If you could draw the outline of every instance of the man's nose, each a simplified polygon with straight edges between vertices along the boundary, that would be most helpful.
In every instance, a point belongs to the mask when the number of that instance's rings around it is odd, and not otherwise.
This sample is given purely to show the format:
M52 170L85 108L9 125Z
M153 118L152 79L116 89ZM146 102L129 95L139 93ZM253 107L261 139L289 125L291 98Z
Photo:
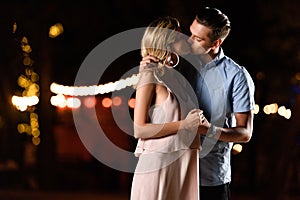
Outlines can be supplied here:
M191 44L193 43L193 39L191 35L187 40L188 43Z

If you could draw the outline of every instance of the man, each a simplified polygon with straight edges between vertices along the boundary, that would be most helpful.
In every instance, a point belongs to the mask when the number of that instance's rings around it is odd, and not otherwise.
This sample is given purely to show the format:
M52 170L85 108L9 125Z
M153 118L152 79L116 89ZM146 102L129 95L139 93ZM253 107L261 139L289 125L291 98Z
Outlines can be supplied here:
M229 185L231 181L231 169L230 162L231 150L233 143L243 143L247 142L251 139L253 124L254 94L254 84L249 74L245 68L237 64L230 58L224 55L221 45L228 35L231 29L230 20L220 10L206 7L200 10L190 27L191 36L188 41L190 43L191 49L194 59L191 63L194 65L193 69L188 70L184 67L184 74L193 86L198 99L200 109L203 109L205 116L211 124L209 128L204 128L201 135L202 145L202 150L200 154L200 199L203 200L209 199L226 200L230 199L230 194Z

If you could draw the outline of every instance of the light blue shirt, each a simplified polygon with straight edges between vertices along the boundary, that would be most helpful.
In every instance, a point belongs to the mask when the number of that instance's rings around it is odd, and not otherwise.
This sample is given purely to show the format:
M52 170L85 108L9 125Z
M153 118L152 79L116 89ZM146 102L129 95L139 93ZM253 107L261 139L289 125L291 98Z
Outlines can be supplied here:
M197 67L199 72L194 80L194 87L198 100L199 108L204 110L204 113L208 120L214 125L220 127L234 127L236 124L234 113L241 112L246 112L254 109L254 84L252 79L247 71L244 67L240 66L227 56L225 56L221 48L220 52L216 58L204 66ZM200 153L200 184L203 186L214 186L223 184L231 181L231 165L230 165L232 142L224 142L203 136L201 136L202 144L202 150Z

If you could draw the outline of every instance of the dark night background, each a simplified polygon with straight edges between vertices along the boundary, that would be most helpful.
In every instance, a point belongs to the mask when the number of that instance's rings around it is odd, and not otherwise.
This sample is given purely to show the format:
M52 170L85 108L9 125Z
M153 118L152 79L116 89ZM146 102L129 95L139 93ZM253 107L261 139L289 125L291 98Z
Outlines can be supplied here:
M233 1L169 0L140 1L136 0L82 1L78 2L64 1L5 0L0 2L0 67L1 71L0 100L0 199L59 199L55 194L65 199L74 198L105 199L107 194L112 194L116 198L128 200L132 174L114 170L104 165L88 154L77 135L72 119L72 112L67 109L58 109L50 104L50 98L53 94L49 90L50 84L54 82L65 85L73 85L78 68L91 50L104 40L116 34L129 29L147 26L150 21L160 16L170 15L179 18L187 35L189 26L193 19L197 8L204 5L219 8L228 16L232 24L232 31L223 44L224 53L241 65L245 66L253 78L256 86L255 101L260 107L260 112L255 116L253 136L250 142L243 145L243 150L240 154L232 156L232 187L233 199L297 199L300 195L300 118L299 111L300 101L299 97L300 89L300 42L298 38L300 34L300 1L296 0ZM17 84L17 79L25 70L20 42L23 36L27 37L32 49L30 56L34 61L33 69L39 74L40 101L36 108L39 118L41 144L37 146L30 145L31 137L17 132L17 124L28 120L28 113L16 110L12 105L10 100L13 95L19 95L22 89ZM118 60L108 69L107 74L101 81L106 82L118 80L127 70L138 65L141 58L138 51ZM289 120L275 114L268 115L262 112L263 106L272 103L291 109L292 115ZM122 134L110 118L110 111L97 104L100 120L105 120L108 134ZM64 33L56 38L48 37L49 27L58 22L64 26ZM112 136L112 140L122 140L119 145L132 150L135 142L132 138ZM109 94L97 95L98 102ZM17 24L17 32L13 33L13 23ZM33 161L28 161L28 153Z

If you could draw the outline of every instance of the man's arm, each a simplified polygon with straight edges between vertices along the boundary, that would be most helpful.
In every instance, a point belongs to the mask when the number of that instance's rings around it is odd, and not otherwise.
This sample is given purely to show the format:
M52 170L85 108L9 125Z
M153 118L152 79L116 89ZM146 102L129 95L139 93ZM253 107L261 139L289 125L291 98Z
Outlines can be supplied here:
M222 141L229 142L241 143L245 143L249 142L252 136L253 128L253 113L254 112L251 111L244 113L235 113L236 123L236 127L228 128L221 128L217 127L216 130L216 134L215 138L217 138Z
M209 123L208 122L208 126L205 127L205 125L201 127L200 127L199 131L208 137L212 137L219 140L226 142L245 143L249 142L252 136L253 128L253 113L254 112L250 111L249 112L237 113L235 113L236 123L236 127L228 128L217 127Z

